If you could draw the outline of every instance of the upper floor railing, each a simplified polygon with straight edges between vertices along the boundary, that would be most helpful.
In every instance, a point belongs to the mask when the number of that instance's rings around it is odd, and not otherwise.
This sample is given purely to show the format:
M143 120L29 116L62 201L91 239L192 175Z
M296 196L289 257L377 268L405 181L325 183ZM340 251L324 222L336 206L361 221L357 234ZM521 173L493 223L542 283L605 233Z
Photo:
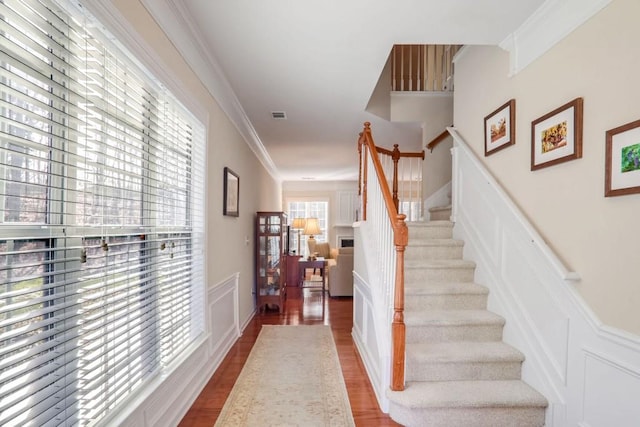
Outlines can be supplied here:
M391 91L453 91L453 57L462 45L394 45L390 57L392 70L391 75Z

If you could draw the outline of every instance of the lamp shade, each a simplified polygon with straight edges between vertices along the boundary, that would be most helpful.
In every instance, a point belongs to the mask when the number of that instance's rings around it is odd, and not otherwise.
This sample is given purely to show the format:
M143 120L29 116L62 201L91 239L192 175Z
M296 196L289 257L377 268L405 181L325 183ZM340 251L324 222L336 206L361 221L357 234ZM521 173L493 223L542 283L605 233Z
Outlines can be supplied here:
M321 232L317 218L307 218L305 222L305 224L303 232L304 235L317 235L321 234Z
M305 221L306 222L304 218L294 218L293 223L292 221L291 228L294 229L304 229L305 225Z

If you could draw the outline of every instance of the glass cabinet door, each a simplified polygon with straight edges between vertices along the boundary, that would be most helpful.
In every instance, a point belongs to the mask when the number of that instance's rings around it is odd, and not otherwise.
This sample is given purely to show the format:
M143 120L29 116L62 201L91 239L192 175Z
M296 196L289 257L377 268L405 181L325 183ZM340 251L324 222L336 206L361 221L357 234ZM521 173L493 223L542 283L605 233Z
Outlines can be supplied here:
M285 287L286 271L284 252L284 240L286 232L286 214L282 212L258 212L256 224L256 285L257 303L261 311L272 305L277 305L281 311L286 291Z
M279 295L281 282L281 267L282 255L280 250L281 238L267 235L258 237L259 252L258 259L258 285L261 295Z

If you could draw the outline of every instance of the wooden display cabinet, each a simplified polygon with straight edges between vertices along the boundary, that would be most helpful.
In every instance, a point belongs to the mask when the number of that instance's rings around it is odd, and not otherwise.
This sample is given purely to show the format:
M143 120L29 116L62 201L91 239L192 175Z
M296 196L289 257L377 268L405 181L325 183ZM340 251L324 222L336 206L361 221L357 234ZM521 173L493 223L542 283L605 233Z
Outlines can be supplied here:
M257 212L256 223L256 303L260 312L276 305L282 314L286 297L287 257L286 250L288 239L287 215L283 212Z

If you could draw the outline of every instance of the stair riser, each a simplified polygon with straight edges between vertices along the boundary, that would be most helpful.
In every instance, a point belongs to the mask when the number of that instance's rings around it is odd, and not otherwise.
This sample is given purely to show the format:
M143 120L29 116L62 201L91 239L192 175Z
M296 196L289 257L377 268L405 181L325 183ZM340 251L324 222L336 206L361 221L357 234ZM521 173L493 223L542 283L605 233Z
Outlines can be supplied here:
M450 220L451 216L451 210L438 210L436 211L430 211L429 221L446 220Z
M405 260L417 260L421 259L430 260L458 259L462 259L463 251L463 247L456 245L446 245L438 246L434 245L424 246L414 246L410 245L406 247L405 254Z
M523 426L530 427L545 426L545 409L537 407L523 407L495 408L491 407L469 408L429 408L408 410L391 402L389 414L396 421L403 425L410 427L449 427L453 426L460 427L506 427Z
M430 227L409 227L409 235L410 241L426 239L445 239L452 238L452 226L434 226Z
M427 325L422 326L414 325L406 325L406 343L429 342L460 341L471 341L475 342L494 341L498 341L502 340L502 336L503 326L495 324L485 325L484 324L478 325L471 324L469 325L443 326Z
M466 380L515 380L520 379L521 371L521 362L463 362L441 363L419 363L408 360L406 367L406 381L443 381Z
M487 298L486 294L480 295L472 294L468 295L454 294L448 294L444 295L405 295L405 310L410 311L436 310L445 309L486 309Z
M454 282L469 282L473 281L475 271L475 267L455 267L437 268L425 267L423 268L409 268L405 269L405 286L427 286L431 283Z

